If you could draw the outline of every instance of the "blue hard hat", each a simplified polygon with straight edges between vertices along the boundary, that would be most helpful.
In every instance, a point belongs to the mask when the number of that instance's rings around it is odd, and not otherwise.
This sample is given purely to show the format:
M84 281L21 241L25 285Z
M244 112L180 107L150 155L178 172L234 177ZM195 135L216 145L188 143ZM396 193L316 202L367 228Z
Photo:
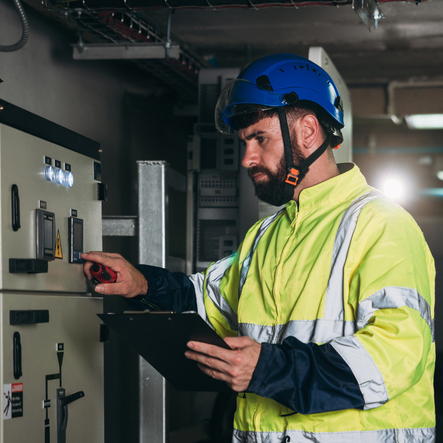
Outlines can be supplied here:
M217 129L221 132L230 132L233 127L232 118L238 115L290 105L305 101L313 103L324 110L329 121L336 130L344 127L343 114L343 105L337 89L332 79L327 72L311 61L303 57L290 54L277 54L262 58L250 64L241 72L237 78L228 83L220 95L215 112L215 121Z

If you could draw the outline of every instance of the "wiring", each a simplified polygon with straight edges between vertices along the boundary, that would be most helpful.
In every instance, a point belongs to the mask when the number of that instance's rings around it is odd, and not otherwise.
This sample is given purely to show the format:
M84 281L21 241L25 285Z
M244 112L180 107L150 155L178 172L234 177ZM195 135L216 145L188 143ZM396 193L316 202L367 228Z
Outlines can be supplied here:
M27 42L29 35L29 24L21 3L19 0L13 0L14 3L19 13L20 18L22 25L22 35L19 41L12 45L0 45L0 52L13 52L18 50L22 48Z

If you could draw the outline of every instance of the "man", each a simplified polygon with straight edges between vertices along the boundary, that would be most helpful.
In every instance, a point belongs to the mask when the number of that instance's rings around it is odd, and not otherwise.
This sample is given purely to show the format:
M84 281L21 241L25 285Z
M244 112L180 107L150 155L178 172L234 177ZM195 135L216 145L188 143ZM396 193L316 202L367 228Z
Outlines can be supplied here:
M197 342L190 342L187 357L197 361L202 371L217 379L224 380L238 394L233 442L332 442L435 442L435 419L433 399L433 374L435 359L435 346L433 338L434 272L433 260L419 228L408 214L377 191L369 187L355 164L336 165L331 150L342 141L343 111L337 89L328 74L307 59L286 53L261 59L251 64L221 94L215 113L218 129L236 128L247 149L242 164L247 168L260 198L274 205L286 204L285 209L259 222L250 229L236 254L211 265L205 273L186 277L153 267L139 266L139 271L118 255L102 253L84 254L87 276L93 260L112 268L118 275L118 284L96 286L97 293L124 295L134 307L172 309L178 311L194 309L223 337L233 350L227 350Z

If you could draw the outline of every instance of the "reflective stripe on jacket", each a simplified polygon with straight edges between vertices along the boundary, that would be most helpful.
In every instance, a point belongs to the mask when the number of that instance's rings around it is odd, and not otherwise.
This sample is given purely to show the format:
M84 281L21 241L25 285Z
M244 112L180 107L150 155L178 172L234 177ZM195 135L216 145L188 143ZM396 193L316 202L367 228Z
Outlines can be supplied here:
M246 335L263 344L261 356L247 392L238 395L234 437L234 442L426 442L435 441L435 420L433 396L433 376L435 360L435 346L433 338L434 288L435 275L433 260L419 227L404 210L367 185L358 168L347 165L347 172L301 192L299 202L290 201L284 210L258 223L250 229L236 254L214 264L203 274L193 277L199 311L221 336ZM337 376L331 377L332 367L347 380L338 390L333 381L341 382ZM283 387L280 380L292 371ZM293 386L286 386L287 380L295 380Z

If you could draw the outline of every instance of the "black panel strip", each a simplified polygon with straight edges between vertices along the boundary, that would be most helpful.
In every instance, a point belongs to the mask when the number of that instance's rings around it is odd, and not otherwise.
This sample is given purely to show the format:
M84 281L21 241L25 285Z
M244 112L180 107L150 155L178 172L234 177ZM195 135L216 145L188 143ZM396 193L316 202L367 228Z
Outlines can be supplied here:
M68 129L25 110L0 99L0 122L17 129L35 136L97 160L100 160L100 145L99 143Z

